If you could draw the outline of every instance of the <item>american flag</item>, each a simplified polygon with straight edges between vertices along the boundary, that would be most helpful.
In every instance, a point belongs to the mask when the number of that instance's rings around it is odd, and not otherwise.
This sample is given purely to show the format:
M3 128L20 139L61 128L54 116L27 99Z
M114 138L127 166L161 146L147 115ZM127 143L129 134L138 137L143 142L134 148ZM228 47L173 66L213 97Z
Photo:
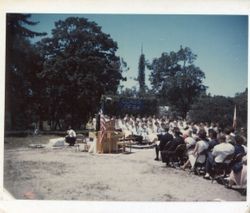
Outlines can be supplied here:
M106 129L106 120L102 110L101 108L100 113L100 128L101 134L100 139L100 143L102 143L105 133Z

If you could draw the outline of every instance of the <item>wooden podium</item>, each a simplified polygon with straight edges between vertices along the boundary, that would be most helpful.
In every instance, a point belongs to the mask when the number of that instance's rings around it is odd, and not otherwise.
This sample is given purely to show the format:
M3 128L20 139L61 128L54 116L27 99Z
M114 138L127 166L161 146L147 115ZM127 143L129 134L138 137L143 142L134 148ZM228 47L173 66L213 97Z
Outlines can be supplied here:
M98 133L97 148L97 153L116 153L118 150L117 144L118 140L115 136L114 138L114 131L105 131L102 141L101 140L102 134L103 134L100 130Z
M118 151L118 147L117 143L119 138L116 135L114 129L115 131L115 120L111 120L105 123L106 130L102 134L102 131L98 131L97 144L97 153L115 153ZM102 135L104 133L103 138L101 141Z
M113 138L115 126L114 120L112 120L105 123L106 130L104 132L100 131L98 131L97 140L97 144L96 149L97 153L108 153L117 152L117 141Z

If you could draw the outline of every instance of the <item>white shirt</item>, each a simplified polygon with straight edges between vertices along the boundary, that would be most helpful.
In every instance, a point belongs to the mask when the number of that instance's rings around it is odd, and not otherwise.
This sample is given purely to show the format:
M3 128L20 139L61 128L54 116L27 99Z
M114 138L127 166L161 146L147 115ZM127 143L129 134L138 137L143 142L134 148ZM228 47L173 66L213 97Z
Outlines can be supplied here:
M192 133L192 139L193 137L195 141L196 140L199 138L197 134Z
M200 153L205 150L208 149L209 145L208 143L203 140L201 140L197 142L197 144L198 148L197 153Z
M71 137L76 137L76 133L73 129L69 129L71 130L68 130L68 135Z
M96 118L93 118L92 122L93 126L93 129L96 130Z
M123 124L122 119L119 119L117 120L118 130L119 128L122 129L124 128Z
M129 129L132 133L134 135L138 135L137 130L135 126L130 126L130 129Z
M153 123L153 127L152 130L153 128L153 133L157 133L157 131L158 127Z
M222 143L221 143L215 146L214 147L212 153L212 154L215 158L215 162L218 163L219 163L223 162L226 157L231 154L233 154L235 149L233 145L229 143L224 143L226 142Z
M186 137L188 138L184 138L186 139L184 140L186 144L187 149L196 143L195 139L191 137Z
M148 135L146 127L142 127L141 130L141 136L144 138L142 139L147 139L147 135Z
M164 135L166 133L164 128L160 127L159 128L157 133L162 134L160 135Z
M137 133L138 135L142 136L143 132L143 128L140 126L138 127L137 128Z
M154 133L153 132L153 128L149 127L147 129L147 133L150 134Z
M209 145L206 141L202 140L201 140L197 142L196 145L197 146L198 146L197 154L198 152L198 154L202 152L207 149L208 149ZM198 159L197 157L197 162L204 163L206 159L206 155L199 155Z

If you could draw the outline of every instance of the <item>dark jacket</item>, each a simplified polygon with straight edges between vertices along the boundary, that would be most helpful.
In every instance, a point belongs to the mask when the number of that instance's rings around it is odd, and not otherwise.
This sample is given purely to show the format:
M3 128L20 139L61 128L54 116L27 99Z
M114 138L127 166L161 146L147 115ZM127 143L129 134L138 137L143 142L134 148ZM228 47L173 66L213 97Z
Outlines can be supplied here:
M177 147L178 145L183 144L184 144L184 140L181 136L177 135L170 143L168 149L166 150L170 151L174 151Z
M219 144L219 142L215 139L212 140L207 143L209 144L208 151L211 151L214 147L214 146Z
M160 140L159 149L160 151L164 150L165 145L170 141L174 140L173 139L173 136L171 134L167 133L165 135L161 136Z
M235 146L235 153L234 151L235 156L242 153L242 154L245 153L245 150L243 146L239 144L235 144L234 148Z

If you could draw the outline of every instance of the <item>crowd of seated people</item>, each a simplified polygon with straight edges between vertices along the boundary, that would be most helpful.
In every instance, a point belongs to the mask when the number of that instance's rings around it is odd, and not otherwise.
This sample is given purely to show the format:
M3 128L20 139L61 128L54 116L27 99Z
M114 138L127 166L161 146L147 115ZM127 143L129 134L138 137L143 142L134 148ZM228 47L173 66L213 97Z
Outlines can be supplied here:
M226 176L228 180L227 188L233 187L236 185L242 187L246 186L246 172L247 168L246 164L247 144L246 134L243 134L244 130L242 129L237 133L231 128L221 129L217 123L189 123L184 120L171 120L164 116L160 118L155 116L144 117L128 115L123 116L125 117L111 118L106 119L115 119L115 129L124 133L125 137L133 136L133 139L138 142L138 144L148 143L155 144L155 160L164 162L168 166L177 167L184 170L188 170L195 173L203 174L204 179L209 179L214 178L216 165L223 165L227 163L228 166L227 171L223 169L225 178ZM202 172L198 173L197 170L198 165ZM227 177L225 174L231 174Z
M233 129L226 128L221 131L217 125L208 126L207 124L187 124L187 128L181 128L182 125L178 126L178 121L176 126L174 127L172 132L166 128L166 132L165 135L161 137L159 145L156 145L156 150L160 150L161 154L162 160L168 166L177 167L183 170L189 169L189 171L202 176L206 179L214 179L219 180L229 188L238 188L245 189L247 185L246 183L247 177L246 154L247 156L247 144L246 137L240 133L242 132L236 133ZM186 147L185 152L182 152L185 162L180 161L178 154L178 148L182 147L184 143ZM159 160L159 154L156 154L156 160ZM164 136L169 134L172 135L165 138ZM173 157L173 153L175 154L175 158ZM200 170L197 169L198 165Z

